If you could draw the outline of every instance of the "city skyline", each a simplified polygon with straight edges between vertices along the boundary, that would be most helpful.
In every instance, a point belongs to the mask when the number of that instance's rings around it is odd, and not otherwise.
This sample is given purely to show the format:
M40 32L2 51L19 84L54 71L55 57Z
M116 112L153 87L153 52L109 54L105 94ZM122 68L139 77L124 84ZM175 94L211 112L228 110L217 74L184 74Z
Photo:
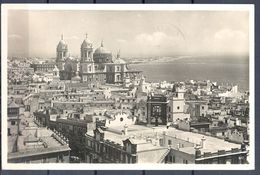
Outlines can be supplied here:
M126 165L132 169L167 169L172 170L181 169L192 170L217 169L225 170L238 169L238 164L240 170L255 169L255 112L254 37L254 7L249 5L234 6L214 5L186 6L160 5L143 6L105 5L84 6L60 5L4 5L2 9L2 44L3 70L2 83L7 85L2 88L2 106L3 112L2 121L2 136L3 148L2 163L4 169L104 169L125 169Z
M80 45L84 39L87 32L89 38L93 43L95 49L99 47L102 40L104 41L104 46L114 54L120 49L123 56L128 57L166 56L183 55L247 55L249 48L249 23L248 12L244 11L158 11L101 11L36 11L14 10L8 12L8 56L34 57L51 58L55 57L55 48L63 35L65 41L68 45L70 56L79 56L80 50Z

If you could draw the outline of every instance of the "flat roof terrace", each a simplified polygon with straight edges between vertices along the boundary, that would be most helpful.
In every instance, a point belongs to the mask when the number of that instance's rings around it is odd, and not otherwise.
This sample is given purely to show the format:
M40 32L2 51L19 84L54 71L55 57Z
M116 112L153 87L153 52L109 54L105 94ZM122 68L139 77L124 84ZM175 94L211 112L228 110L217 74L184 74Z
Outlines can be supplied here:
M22 135L18 136L17 140L13 139L13 143L8 144L12 145L16 144L15 141L17 142L17 148L18 148L16 152L12 152L12 151L8 153L8 159L13 159L38 155L47 154L58 152L70 151L68 144L65 144L65 141L60 141L63 139L56 139L54 135L53 131L49 130L46 128L40 128L35 125L32 120L34 120L31 118L26 118L29 122L29 126L26 126L22 131Z
M216 152L219 150L230 150L233 148L239 148L240 150L241 145L239 144L231 143L222 139L217 138L200 134L196 133L179 130L174 128L170 128L168 129L164 126L153 127L149 127L140 125L129 125L128 128L128 133L129 134L125 135L122 134L122 130L124 130L124 126L120 126L108 128L108 129L105 133L105 139L107 139L113 141L122 145L122 140L125 140L129 138L133 139L133 140L141 145L140 143L144 141L149 138L154 139L158 138L158 137L162 138L162 136L164 132L166 136L179 139L181 140L188 141L195 144L201 144L201 139L203 138L205 139L204 143L204 147L200 149L202 153L205 152ZM196 150L192 147L184 147L184 148L179 149L185 151L192 153Z

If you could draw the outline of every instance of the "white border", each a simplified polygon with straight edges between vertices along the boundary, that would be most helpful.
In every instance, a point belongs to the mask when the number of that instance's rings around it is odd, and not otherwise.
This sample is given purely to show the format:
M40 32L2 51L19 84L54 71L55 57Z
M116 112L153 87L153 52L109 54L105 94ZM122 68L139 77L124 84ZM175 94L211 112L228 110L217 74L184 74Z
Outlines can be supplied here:
M85 4L31 4L2 4L1 10L1 19L2 23L1 34L2 38L1 42L2 46L1 62L2 74L1 76L2 92L1 104L2 112L2 169L30 170L106 170L254 170L255 168L255 91L254 50L255 49L254 42L254 5L250 4L243 5L239 4L234 5L228 4L224 5L214 4L210 5L186 4L142 4ZM7 163L7 89L7 21L7 12L12 9L19 10L17 9L24 10L115 10L119 11L132 10L137 11L135 10L149 11L153 10L157 11L161 10L166 11L174 10L175 11L193 11L197 10L204 11L249 11L249 23L250 35L249 33L250 51L249 56L250 62L249 69L250 75L249 80L250 88L250 154L249 159L251 164L237 165L232 164L228 165L211 164L213 165L197 164L85 164L87 163L77 164L21 164Z

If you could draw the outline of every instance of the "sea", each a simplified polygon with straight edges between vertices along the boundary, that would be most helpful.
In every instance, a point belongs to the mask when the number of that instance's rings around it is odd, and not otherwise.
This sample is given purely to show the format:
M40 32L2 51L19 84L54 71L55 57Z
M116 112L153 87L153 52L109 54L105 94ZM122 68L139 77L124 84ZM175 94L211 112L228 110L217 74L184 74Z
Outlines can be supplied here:
M147 81L154 82L168 81L169 82L177 81L179 82L189 80L210 80L216 82L221 85L238 85L239 91L249 91L249 61L248 57L209 57L211 58L203 57L190 57L188 58L178 59L170 62L168 58L167 61L150 62L131 64L128 66L132 69L139 70L143 71L144 76L145 76Z

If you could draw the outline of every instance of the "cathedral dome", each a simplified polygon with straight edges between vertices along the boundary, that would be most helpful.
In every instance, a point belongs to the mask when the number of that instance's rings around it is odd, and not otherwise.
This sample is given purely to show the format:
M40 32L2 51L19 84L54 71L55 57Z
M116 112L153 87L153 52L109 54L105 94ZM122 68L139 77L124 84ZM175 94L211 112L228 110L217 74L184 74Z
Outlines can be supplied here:
M87 48L92 48L92 44L90 40L88 38L86 33L86 38L84 40L81 45L81 48L84 48L82 49Z
M58 44L57 46L57 50L60 50L58 51L63 50L67 50L68 49L68 45L66 43L63 39L63 35L62 34L61 39Z
M107 50L103 45L103 40L101 43L101 46L95 50L94 54L112 54L111 51Z
M118 51L117 56L117 57L113 59L113 63L116 64L126 64L126 62L122 59L120 57L120 51Z
M126 64L126 63L123 59L119 58L117 58L113 60L113 63L116 64Z

